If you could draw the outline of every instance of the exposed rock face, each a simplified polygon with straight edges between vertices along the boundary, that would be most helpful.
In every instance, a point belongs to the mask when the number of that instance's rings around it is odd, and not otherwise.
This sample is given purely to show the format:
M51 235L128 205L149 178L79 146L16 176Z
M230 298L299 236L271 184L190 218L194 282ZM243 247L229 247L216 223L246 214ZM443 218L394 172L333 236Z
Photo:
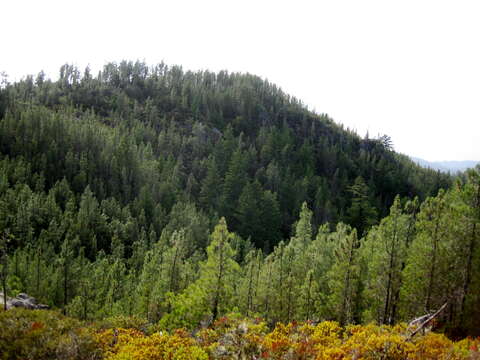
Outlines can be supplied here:
M49 306L44 304L39 304L36 299L24 293L20 293L17 297L12 298L7 296L7 310L14 307L20 307L28 309L49 309ZM3 292L0 292L0 305L3 309L4 300L4 296Z

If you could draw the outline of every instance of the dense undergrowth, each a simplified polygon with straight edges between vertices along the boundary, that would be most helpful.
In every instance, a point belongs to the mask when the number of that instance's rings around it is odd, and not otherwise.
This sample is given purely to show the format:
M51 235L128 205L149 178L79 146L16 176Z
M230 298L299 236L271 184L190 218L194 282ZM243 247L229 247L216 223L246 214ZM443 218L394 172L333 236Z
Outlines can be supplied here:
M350 325L343 328L335 322L327 321L316 324L307 322L283 324L279 323L272 330L260 319L248 320L232 315L218 319L213 325L191 332L181 329L168 332L139 318L117 317L94 323L87 323L63 316L53 311L34 311L16 309L0 313L0 359L151 359L188 360L227 359L303 359L480 359L480 339L465 338L459 341L452 341L442 334L431 332L410 337L412 330L401 324L395 326L361 325Z

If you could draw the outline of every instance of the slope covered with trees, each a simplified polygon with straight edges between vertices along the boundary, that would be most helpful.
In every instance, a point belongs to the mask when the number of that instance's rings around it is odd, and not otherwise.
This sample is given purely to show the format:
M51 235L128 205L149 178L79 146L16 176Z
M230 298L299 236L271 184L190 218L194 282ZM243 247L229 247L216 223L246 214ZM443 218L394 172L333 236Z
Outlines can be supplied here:
M304 201L314 210L314 224L345 221L362 229L387 213L395 195L427 197L450 184L448 176L425 170L393 152L388 137L377 139L363 139L337 125L326 116L311 113L297 100L285 94L274 85L252 75L200 72L183 72L180 67L168 67L163 64L151 68L142 63L123 62L119 65L109 64L94 78L86 68L82 76L78 69L68 65L61 67L59 81L51 82L42 74L4 87L1 97L1 154L15 168L23 168L30 189L48 191L64 180L78 201L87 187L98 202L114 199L121 208L129 204L131 215L137 218L143 212L146 228L152 226L159 235L176 204L193 204L210 218L225 216L231 228L245 238L250 237L258 247L269 250L283 238L287 237Z
M477 224L479 219L478 173L474 171L448 191L452 184L451 176L422 168L393 151L389 138L364 139L334 123L328 116L315 114L274 85L252 75L202 72L193 73L162 64L150 68L141 62L109 64L94 77L87 68L82 74L75 67L63 65L58 81L47 80L42 73L13 84L4 83L0 92L0 225L2 248L2 277L8 292L24 291L69 314L88 320L119 314L138 315L164 328L192 327L235 310L247 316L262 316L270 322L330 318L344 324L373 320L387 325L425 313L449 302L441 324L458 332L473 332L479 310L479 253Z

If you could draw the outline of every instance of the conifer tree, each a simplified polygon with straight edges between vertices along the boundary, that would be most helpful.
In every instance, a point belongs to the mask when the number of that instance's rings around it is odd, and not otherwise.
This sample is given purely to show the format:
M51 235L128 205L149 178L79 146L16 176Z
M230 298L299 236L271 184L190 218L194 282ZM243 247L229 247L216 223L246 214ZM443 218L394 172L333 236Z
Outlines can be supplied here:
M329 285L331 292L329 299L329 305L337 321L343 325L356 321L358 316L358 304L359 298L358 287L360 274L359 253L359 243L356 230L351 228L347 225L339 223L336 230L336 242L334 246L334 262L329 272Z
M171 309L170 313L162 319L162 323L168 327L177 326L181 324L188 327L194 327L203 319L210 318L210 320L214 320L231 309L238 292L236 285L240 275L240 267L235 260L235 252L230 244L233 234L228 231L225 218L222 217L211 235L211 241L207 249L207 259L200 264L198 280L192 283L181 293L176 296L171 296L167 300Z
M5 312L7 309L7 287L8 265L7 242L7 233L4 231L0 238L0 279L2 288L3 298L3 305Z
M68 302L70 298L70 290L72 286L73 278L73 273L72 269L74 264L74 242L79 242L71 239L67 236L61 247L61 251L58 258L59 263L62 281L63 299L63 310L64 314L66 314Z
M209 299L210 309L213 319L216 319L220 313L224 313L228 309L229 303L234 294L235 277L239 275L239 266L234 259L235 253L230 244L232 234L228 232L227 226L225 218L221 218L218 224L215 228L211 236L211 242L207 249L207 261L201 266L200 273L200 277L198 281L206 292L206 295Z
M365 231L371 226L376 223L377 217L377 212L371 204L369 196L369 189L363 178L359 176L355 180L354 184L349 189L352 195L352 199L351 206L348 208L347 213L349 222L357 231L360 237L363 236Z
M364 316L366 321L374 320L380 323L388 324L392 324L394 320L393 315L397 300L395 296L399 290L401 285L401 278L402 264L405 260L406 256L406 237L408 237L408 216L403 214L399 197L397 195L391 208L389 216L383 219L379 226L372 228L369 232L362 246L362 251L367 268L365 294L366 301L368 302L366 314Z
M201 184L200 194L199 197L200 203L204 209L211 209L218 210L220 205L220 191L222 184L222 180L219 173L216 162L215 157L211 156L207 160L207 171L206 175Z
M243 274L239 280L240 284L238 294L238 307L244 311L241 311L247 315L245 316L250 316L258 311L260 302L259 293L259 283L261 268L263 262L263 258L261 250L254 249L254 250L249 251L245 259L245 264L242 269Z
M468 329L468 326L475 327L480 325L478 318L480 303L480 230L480 166L475 169L468 171L468 181L463 191L464 197L464 201L467 206L466 236L467 240L465 250L466 258L466 262L464 266L464 280L461 293L460 308L460 319L462 326ZM466 314L470 314L470 319L468 315ZM477 314L473 316L471 314Z
M159 278L159 270L164 262L163 255L163 245L159 242L149 251L146 254L142 270L140 274L137 289L138 299L138 312L143 315L147 319L153 319L153 317L159 315L154 312L155 304L154 291L156 287L158 288L157 282L161 281L165 281L165 279Z
M449 296L447 292L448 266L448 259L447 252L449 240L446 230L449 222L447 208L445 201L445 193L441 190L437 197L427 199L422 205L417 218L416 229L416 235L409 250L407 264L403 272L404 284L402 289L403 317L408 318L426 313L440 307Z
M331 233L327 223L319 227L316 238L311 242L310 246L306 249L306 253L310 255L307 264L308 273L304 280L303 291L306 295L300 298L304 305L302 316L306 318L311 318L314 316L321 319L325 319L331 317L331 312L328 303L328 297L330 296L329 273L334 261L334 248L336 244L336 233Z
M233 154L229 164L228 170L225 176L225 180L223 186L223 191L221 201L221 213L225 215L230 220L234 220L234 215L242 191L247 181L246 172L246 159L241 149L239 147Z

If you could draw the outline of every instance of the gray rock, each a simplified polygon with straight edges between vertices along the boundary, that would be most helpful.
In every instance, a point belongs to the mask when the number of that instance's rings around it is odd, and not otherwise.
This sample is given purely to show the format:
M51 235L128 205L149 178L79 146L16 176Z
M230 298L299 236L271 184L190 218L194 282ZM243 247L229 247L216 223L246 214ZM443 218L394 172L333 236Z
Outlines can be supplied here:
M23 299L21 300L27 301L32 304L37 304L37 300L34 298L24 293L19 293L17 296L18 299Z
M7 310L15 307L19 307L27 309L49 309L49 306L44 304L38 304L36 299L24 293L20 293L17 297L12 298L7 296ZM3 305L4 297L3 292L0 292L0 301Z

